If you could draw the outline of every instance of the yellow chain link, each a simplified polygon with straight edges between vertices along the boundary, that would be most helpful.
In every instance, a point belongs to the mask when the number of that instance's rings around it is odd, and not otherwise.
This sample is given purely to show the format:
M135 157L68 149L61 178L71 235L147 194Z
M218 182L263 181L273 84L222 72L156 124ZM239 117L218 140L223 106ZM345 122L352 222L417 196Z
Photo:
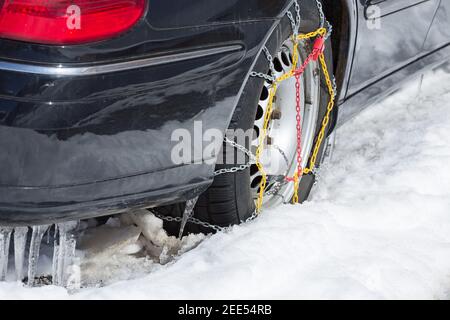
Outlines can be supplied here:
M298 47L299 41L321 36L325 36L327 32L327 28L320 28L313 32L298 35L297 38L293 37L294 46L293 65L290 71L276 79L272 84L269 93L269 100L267 109L264 118L263 129L259 137L259 144L256 153L256 164L262 176L259 189L259 193L256 205L256 211L258 215L260 213L263 205L265 191L267 184L267 175L261 162L261 157L264 150L264 144L266 140L268 127L272 116L274 99L279 85L282 82L294 76L299 59ZM304 169L303 174L308 174L312 172L316 165L318 153L325 135L325 130L329 123L331 113L334 107L334 99L335 95L332 82L329 74L323 53L319 55L319 59L326 82L330 96L330 100L327 108L327 112L322 122L322 126L318 136L310 162L310 166ZM296 173L294 177L294 190L293 203L299 203L298 194L299 184L300 182L299 175Z
M326 32L327 34L327 29L325 28L320 28L316 30L316 31L304 34L301 34L297 36L297 40L301 40L308 39L319 36L325 36Z
M330 97L327 108L327 111L322 122L321 130L320 130L314 149L313 154L312 154L309 167L304 169L303 173L306 174L312 173L315 167L316 167L317 157L325 135L325 131L330 121L330 117L334 107L335 103L334 98L335 98L335 94L332 82L330 77L325 59L323 52L319 57L319 59L326 82Z

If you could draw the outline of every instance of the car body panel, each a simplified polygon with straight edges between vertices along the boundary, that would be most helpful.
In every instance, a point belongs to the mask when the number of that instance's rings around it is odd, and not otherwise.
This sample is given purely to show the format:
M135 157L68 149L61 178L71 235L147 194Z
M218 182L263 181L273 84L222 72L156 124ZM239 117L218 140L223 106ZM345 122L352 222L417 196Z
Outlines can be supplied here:
M398 90L404 85L410 81L420 78L425 71L435 68L449 60L450 60L450 45L446 45L439 50L434 51L410 63L406 66L395 72L383 78L370 86L365 88L356 94L347 98L344 102L339 105L339 116L337 125L338 127L344 124L358 114L363 110Z
M367 5L375 2L367 0L362 0L358 5L358 13L359 17L358 32L355 48L355 52L348 90L348 95L352 95L420 57L423 52L423 45L439 4L439 0L418 1L414 0L387 0L378 4L395 2L396 13L383 13L383 6L379 7L381 16L372 21L366 16Z
M339 101L339 113L338 126L343 124L369 106L382 99L398 89L406 82L413 78L421 76L423 72L439 65L450 59L450 18L450 3L443 1L431 1L421 2L413 0L401 1L403 9L390 14L380 19L392 17L393 21L403 22L411 19L410 13L425 5L434 5L435 13L432 17L428 17L422 24L421 34L425 34L420 47L419 53L410 58L410 54L402 55L411 51L399 50L396 59L379 59L375 56L371 58L372 52L377 52L383 49L375 50L372 44L372 51L358 47L355 38L355 49L351 56L355 58L348 62L347 68L351 69L348 73L348 80L349 86L346 96ZM378 38L371 38L372 33L380 32L380 38L384 38L381 31L385 32L383 21L381 30L370 30L367 26L367 19L361 20L361 13L367 6L367 1L344 0L350 6L357 6L358 18L357 38L362 40L370 47L370 42ZM404 33L385 34L386 42L402 44ZM416 51L419 46L420 41L415 41ZM424 20L420 13L416 13L420 20ZM385 55L391 55L390 51L386 50ZM429 29L424 27L430 23ZM379 73L374 72L379 69ZM365 59L366 63L362 64Z
M432 26L429 31L426 40L424 44L424 52L430 52L436 50L444 46L449 43L450 35L450 1L442 0L433 22Z
M256 0L229 0L225 1L209 0L165 0L163 1L151 1L149 5L148 23L154 28L159 29L174 29L222 24L269 19L271 20L279 15L290 1Z

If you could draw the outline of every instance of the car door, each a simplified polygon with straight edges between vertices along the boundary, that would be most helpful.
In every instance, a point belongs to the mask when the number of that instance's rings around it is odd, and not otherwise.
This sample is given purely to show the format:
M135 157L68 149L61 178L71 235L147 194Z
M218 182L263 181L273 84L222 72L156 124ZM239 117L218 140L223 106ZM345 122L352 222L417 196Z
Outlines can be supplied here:
M425 52L430 52L434 50L438 49L450 43L450 1L446 0L441 0L440 5L433 22L432 26L430 30L426 41L424 47Z
M417 58L423 51L423 45L441 0L357 0L358 14L358 34L355 47L355 54L353 62L351 78L349 83L348 94L351 95L366 87Z

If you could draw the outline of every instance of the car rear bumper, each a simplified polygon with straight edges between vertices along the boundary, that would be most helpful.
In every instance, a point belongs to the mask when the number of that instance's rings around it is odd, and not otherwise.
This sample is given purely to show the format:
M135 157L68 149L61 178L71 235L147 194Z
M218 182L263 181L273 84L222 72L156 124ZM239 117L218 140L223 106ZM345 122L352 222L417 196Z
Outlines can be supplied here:
M225 130L233 113L234 103L247 72L244 68L238 68L246 52L242 49L232 53L200 58L196 62L210 67L200 74L185 62L176 62L169 65L143 68L99 75L83 76L82 84L75 84L81 79L70 76L61 78L47 75L19 74L5 70L1 72L0 78L44 79L43 84L53 82L57 87L62 79L68 82L67 90L73 85L81 90L98 86L97 81L112 81L112 92L108 95L103 92L94 92L99 98L50 100L24 97L1 97L0 102L4 110L3 122L0 126L0 224L17 225L30 225L99 216L117 213L130 208L153 207L186 200L202 193L212 181L214 166L201 163L187 163L181 166L171 160L172 149L177 142L170 139L175 129L184 129L194 137L194 121L202 122L203 130L214 129ZM146 87L131 89L133 79L144 79L141 83L133 85ZM151 79L143 74L162 75L163 79ZM219 80L230 76L234 72L236 76L229 79L232 83ZM173 69L174 74L166 73L161 68ZM185 70L180 77L175 70ZM116 82L127 78L121 85Z
M55 187L37 187L33 188L21 187L0 187L0 225L29 225L50 224L67 221L120 213L133 208L149 208L178 202L193 198L206 190L210 183L210 167L202 165L188 165L139 175L99 182L94 182L82 185Z
M3 90L8 90L8 79L25 88L18 96L0 96L0 105L3 113L0 126L0 225L31 225L113 214L132 208L153 207L186 200L202 193L212 181L214 166L199 162L179 164L171 159L172 150L177 142L170 139L174 130L184 129L194 137L194 121L201 122L204 130L215 128L225 130L234 109L234 103L247 72L238 68L245 56L245 50L241 48L232 52L165 64L108 73L83 76L39 74L2 70L0 74L0 83ZM35 93L44 86L51 86L51 93L39 92L50 98L36 98ZM228 77L234 72L239 75L230 79L236 83L220 82L221 77ZM201 74L192 66L200 63L207 67ZM77 92L89 92L85 97L75 96ZM60 87L60 93L52 89Z

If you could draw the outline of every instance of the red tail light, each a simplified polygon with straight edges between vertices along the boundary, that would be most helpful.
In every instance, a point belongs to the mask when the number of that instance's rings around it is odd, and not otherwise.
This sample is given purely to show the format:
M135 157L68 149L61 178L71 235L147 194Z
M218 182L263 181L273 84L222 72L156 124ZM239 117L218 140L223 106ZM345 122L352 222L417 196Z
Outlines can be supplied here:
M142 16L146 7L146 0L0 0L0 37L24 41L47 44L78 44L106 39L119 34L131 28Z

